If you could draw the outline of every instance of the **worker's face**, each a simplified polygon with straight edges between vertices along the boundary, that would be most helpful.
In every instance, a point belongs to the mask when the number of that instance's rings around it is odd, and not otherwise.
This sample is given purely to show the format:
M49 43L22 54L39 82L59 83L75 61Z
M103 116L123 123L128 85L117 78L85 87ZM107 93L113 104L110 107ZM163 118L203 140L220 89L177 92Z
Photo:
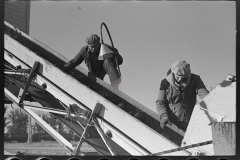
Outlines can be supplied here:
M176 82L180 84L181 83L185 82L187 78L188 77L183 77L175 75L175 78Z
M96 44L94 44L88 45L89 49L91 52L92 53L94 53L99 49L100 43Z

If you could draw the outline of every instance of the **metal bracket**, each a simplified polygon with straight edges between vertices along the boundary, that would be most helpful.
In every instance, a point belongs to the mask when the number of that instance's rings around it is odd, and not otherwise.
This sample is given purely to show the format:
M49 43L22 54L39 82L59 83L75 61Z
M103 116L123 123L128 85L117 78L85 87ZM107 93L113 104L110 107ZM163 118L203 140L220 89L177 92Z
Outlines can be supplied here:
M80 149L82 145L82 144L84 141L87 130L90 125L91 125L92 121L98 113L100 113L102 106L102 104L98 103L97 103L93 111L90 116L86 125L86 127L85 127L79 142L76 148L75 149L73 154L76 155L81 155L81 153Z
M22 109L23 105L23 100L24 100L29 87L36 71L37 71L39 63L40 62L36 61L35 62L31 71L29 77L25 86L19 102L19 105Z

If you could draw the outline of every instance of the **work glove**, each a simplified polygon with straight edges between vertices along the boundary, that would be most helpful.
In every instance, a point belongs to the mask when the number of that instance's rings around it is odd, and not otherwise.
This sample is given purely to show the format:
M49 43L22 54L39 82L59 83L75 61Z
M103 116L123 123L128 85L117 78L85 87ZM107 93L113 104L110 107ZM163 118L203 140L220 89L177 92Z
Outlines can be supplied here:
M172 123L169 119L167 115L163 116L160 120L160 127L164 129L164 128L166 125L167 124L172 125Z

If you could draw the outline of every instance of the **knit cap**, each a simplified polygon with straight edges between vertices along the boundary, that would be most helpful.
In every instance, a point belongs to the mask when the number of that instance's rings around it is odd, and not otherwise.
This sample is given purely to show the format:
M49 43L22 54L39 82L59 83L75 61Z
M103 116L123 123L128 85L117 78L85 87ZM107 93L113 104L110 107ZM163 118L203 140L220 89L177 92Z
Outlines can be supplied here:
M88 36L85 41L88 45L96 44L100 42L100 37L96 34L92 34Z
M176 61L176 62L172 64L171 69L172 73L173 73L178 76L184 77L188 77L191 73L190 67L190 63L189 65L186 61Z

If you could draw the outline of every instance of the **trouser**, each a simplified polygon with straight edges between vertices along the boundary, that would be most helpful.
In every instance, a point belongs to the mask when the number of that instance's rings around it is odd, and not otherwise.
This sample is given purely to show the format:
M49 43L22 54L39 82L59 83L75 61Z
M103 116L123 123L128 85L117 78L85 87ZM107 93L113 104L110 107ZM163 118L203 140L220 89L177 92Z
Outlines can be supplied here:
M113 56L112 58L106 59L104 60L103 67L106 73L108 74L111 84L113 87L118 89L118 87L121 81L121 78L118 72L117 66L115 60L115 59Z

